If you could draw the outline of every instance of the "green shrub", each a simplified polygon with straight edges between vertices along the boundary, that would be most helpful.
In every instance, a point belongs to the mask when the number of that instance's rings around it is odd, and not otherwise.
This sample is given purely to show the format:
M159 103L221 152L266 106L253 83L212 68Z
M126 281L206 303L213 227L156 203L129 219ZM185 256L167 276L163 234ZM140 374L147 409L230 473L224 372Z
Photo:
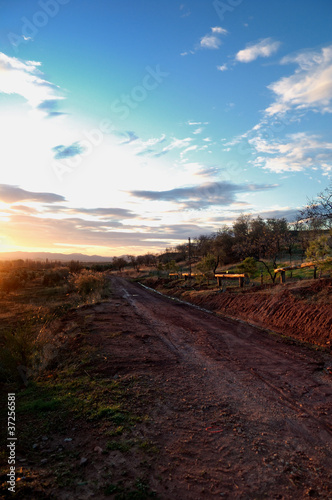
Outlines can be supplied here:
M238 267L239 272L245 273L252 277L254 276L257 270L257 261L252 257L248 257L243 260L243 261Z
M313 261L321 271L331 270L332 264L332 250L330 242L331 238L327 235L321 235L320 237L310 242L309 246L306 252L306 256L308 260ZM330 234L332 235L332 230Z

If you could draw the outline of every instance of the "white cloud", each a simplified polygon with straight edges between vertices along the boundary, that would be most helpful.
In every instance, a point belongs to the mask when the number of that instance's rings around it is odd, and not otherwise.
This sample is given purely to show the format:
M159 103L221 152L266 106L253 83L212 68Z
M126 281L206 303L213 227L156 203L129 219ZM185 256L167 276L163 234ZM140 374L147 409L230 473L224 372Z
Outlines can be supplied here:
M212 27L211 29L212 33L216 33L226 35L228 34L228 31L226 29L219 27Z
M319 136L307 134L303 133L292 134L286 137L284 141L278 140L269 141L260 136L250 139L249 142L255 149L259 156L252 162L256 165L276 173L287 172L300 172L309 169L320 169L326 174L332 171L332 142L322 141Z
M190 51L185 51L180 54L181 56L185 56L190 54L194 54L196 52L192 50L188 50Z
M207 125L210 123L208 122L197 122L189 120L187 123L187 124L191 126L203 125Z
M229 69L228 68L227 64L222 64L224 65L217 66L217 70L221 71L225 71Z
M274 41L270 38L266 38L255 44L248 44L245 49L241 50L236 54L235 59L240 62L246 63L251 62L255 60L259 57L269 57L273 54L277 52L281 44L279 41Z
M286 127L295 122L299 122L307 111L312 111L318 113L332 113L332 44L319 50L308 50L287 56L281 60L281 64L296 64L297 66L292 76L282 78L267 87L274 92L275 101L265 110L262 120L248 131L226 143L225 146L232 147L240 143L247 143L245 150L250 154L257 154L256 158L252 163L267 170L277 173L286 172L301 172L309 169L318 170L324 175L331 175L332 169L332 142L328 142L319 136L304 132L287 136L283 139L277 139L276 135Z
M313 51L300 53L295 56L290 56L283 58L282 64L295 63L299 66L293 75L281 79L271 84L268 88L273 91L276 97L275 102L266 109L266 113L270 116L286 112L291 109L300 110L312 110L322 112L332 112L331 99L332 101L332 44L318 52Z
M225 29L220 27L211 27L211 32L202 37L200 41L200 47L204 49L218 49L222 43L221 39L220 38L221 35L227 35L228 33L229 32Z
M21 61L14 57L10 57L0 52L0 93L11 94L16 94L22 96L29 104L33 108L50 116L57 114L54 110L55 105L58 100L63 99L59 94L59 87L47 81L43 78L43 74L38 67L42 64L34 61Z
M176 148L180 148L187 147L187 145L194 139L190 138L180 139L173 138L173 139L170 145L166 147L170 150Z
M218 26L210 28L210 32L201 38L199 44L195 46L193 50L188 50L184 51L179 55L186 56L190 54L195 54L196 51L200 49L208 49L212 50L219 49L222 43L221 37L227 35L228 31L221 27Z
M221 41L217 36L211 35L207 35L201 38L200 45L202 48L211 49L218 49L220 46L222 42Z
M163 143L166 139L166 135L162 133L161 137L157 138L150 138L145 141L144 142L141 138L137 141L136 141L135 145L138 146L136 150L136 154L143 154L153 152L152 148L157 145Z
M184 139L180 139L172 138L172 142L168 145L163 148L161 152L155 154L154 156L158 157L162 156L166 154L170 151L174 149L181 149L186 148L189 146L193 139L189 137Z
M186 148L180 153L180 157L183 158L183 156L187 153L191 151L195 151L199 148L198 147L197 145L191 145Z
M198 128L192 133L196 135L202 133L202 132L204 129L204 127L200 127Z

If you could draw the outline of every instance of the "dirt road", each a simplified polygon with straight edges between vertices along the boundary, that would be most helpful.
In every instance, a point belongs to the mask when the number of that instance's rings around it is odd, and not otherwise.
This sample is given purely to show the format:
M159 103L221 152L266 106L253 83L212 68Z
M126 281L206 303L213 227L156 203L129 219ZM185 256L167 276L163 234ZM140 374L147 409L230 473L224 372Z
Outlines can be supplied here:
M224 319L190 306L164 297L118 277L112 277L112 284L115 300L108 305L100 305L94 317L94 338L107 359L99 369L120 376L130 373L145 376L154 387L154 397L151 401L150 420L140 432L155 443L160 451L155 458L149 481L152 486L163 499L258 498L302 499L303 498L332 498L332 378L326 369L332 363L329 355L286 343L278 337L243 323ZM113 309L122 312L113 328L126 328L124 335L105 339Z

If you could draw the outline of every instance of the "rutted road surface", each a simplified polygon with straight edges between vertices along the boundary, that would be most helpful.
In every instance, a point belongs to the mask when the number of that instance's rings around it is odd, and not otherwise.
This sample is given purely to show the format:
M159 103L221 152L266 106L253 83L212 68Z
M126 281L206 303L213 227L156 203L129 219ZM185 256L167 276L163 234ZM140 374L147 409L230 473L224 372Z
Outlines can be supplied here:
M151 486L162 499L208 499L213 498L278 499L332 498L332 378L327 369L332 364L330 355L285 342L279 337L243 323L222 318L149 291L120 277L112 277L113 300L97 307L93 322L93 336L106 360L99 369L112 375L122 376L130 373L145 377L155 389L151 400L150 419L141 430L145 438L154 442L160 451L155 457L149 480ZM122 336L107 335L110 323L122 331Z

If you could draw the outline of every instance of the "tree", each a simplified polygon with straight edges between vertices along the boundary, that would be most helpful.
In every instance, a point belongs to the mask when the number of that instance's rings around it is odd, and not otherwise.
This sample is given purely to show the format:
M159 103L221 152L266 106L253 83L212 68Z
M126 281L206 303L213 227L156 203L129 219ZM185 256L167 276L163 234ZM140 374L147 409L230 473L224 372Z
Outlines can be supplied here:
M307 259L314 262L321 271L330 268L332 263L332 231L330 231L330 236L326 235L322 235L314 240L310 242L306 254Z
M118 270L119 272L123 271L121 270L128 265L128 263L126 259L122 257L114 257L112 263L112 265L113 269Z
M266 222L267 230L269 236L268 243L269 245L267 254L273 258L274 266L276 268L276 260L280 255L282 251L286 246L287 238L289 231L287 220L284 218L276 219L278 218L268 218Z
M244 258L248 256L249 234L250 230L251 216L247 215L241 214L236 220L233 225L233 229L234 239L233 249L239 259L243 260Z
M233 230L225 225L221 230L218 231L214 237L212 247L212 252L216 259L216 265L213 272L215 272L219 264L224 265L231 263L235 260L234 255L233 249L234 241Z
M138 272L139 272L139 262L138 262L136 257L132 255L127 255L127 258L133 268Z
M180 262L180 261L185 259L185 254L183 254L177 251L169 250L171 251L167 251L164 253L160 254L158 258L158 262L160 262L164 264L166 264L174 260L176 262Z
M150 253L148 253L146 254L137 256L136 260L138 266L157 266L158 262L158 260L157 256Z
M250 221L249 228L249 232L247 238L248 251L247 255L252 256L258 260L266 258L268 252L270 229L262 218L259 215L257 218Z
M238 255L242 259L248 257L252 257L257 261L262 263L266 269L272 281L275 282L275 277L274 270L277 266L277 260L281 252L284 242L285 236L288 231L288 225L286 219L280 219L272 218L265 220L259 216L254 219L249 216L245 216L241 215L237 220L233 226L235 242L234 247ZM267 262L272 260L272 263Z
M195 238L194 243L195 250L198 257L206 257L212 250L213 240L213 236L201 235L199 237Z
M184 260L186 259L187 245L188 244L184 243L176 246L176 250L178 254L178 260L179 262Z
M306 206L300 211L300 215L303 220L309 220L313 228L332 227L332 182L326 189L319 193L316 199L309 200Z
M284 247L287 252L289 255L289 260L291 266L292 260L293 252L297 246L298 240L298 232L294 226L294 225L290 226L289 224L288 226L288 230L285 232L283 240Z
M301 259L303 263L306 253L306 251L312 238L312 233L310 230L308 222L302 219L301 215L299 214L296 221L294 227L295 232L296 230L296 238L298 243L299 243L301 250Z
M265 223L262 234L261 233L260 243L262 250L262 255L258 260L264 265L273 283L275 282L276 276L273 270L277 268L277 260L279 257L285 242L285 238L288 231L288 225L286 219L282 218L283 219L269 218ZM272 261L270 266L264 259Z

